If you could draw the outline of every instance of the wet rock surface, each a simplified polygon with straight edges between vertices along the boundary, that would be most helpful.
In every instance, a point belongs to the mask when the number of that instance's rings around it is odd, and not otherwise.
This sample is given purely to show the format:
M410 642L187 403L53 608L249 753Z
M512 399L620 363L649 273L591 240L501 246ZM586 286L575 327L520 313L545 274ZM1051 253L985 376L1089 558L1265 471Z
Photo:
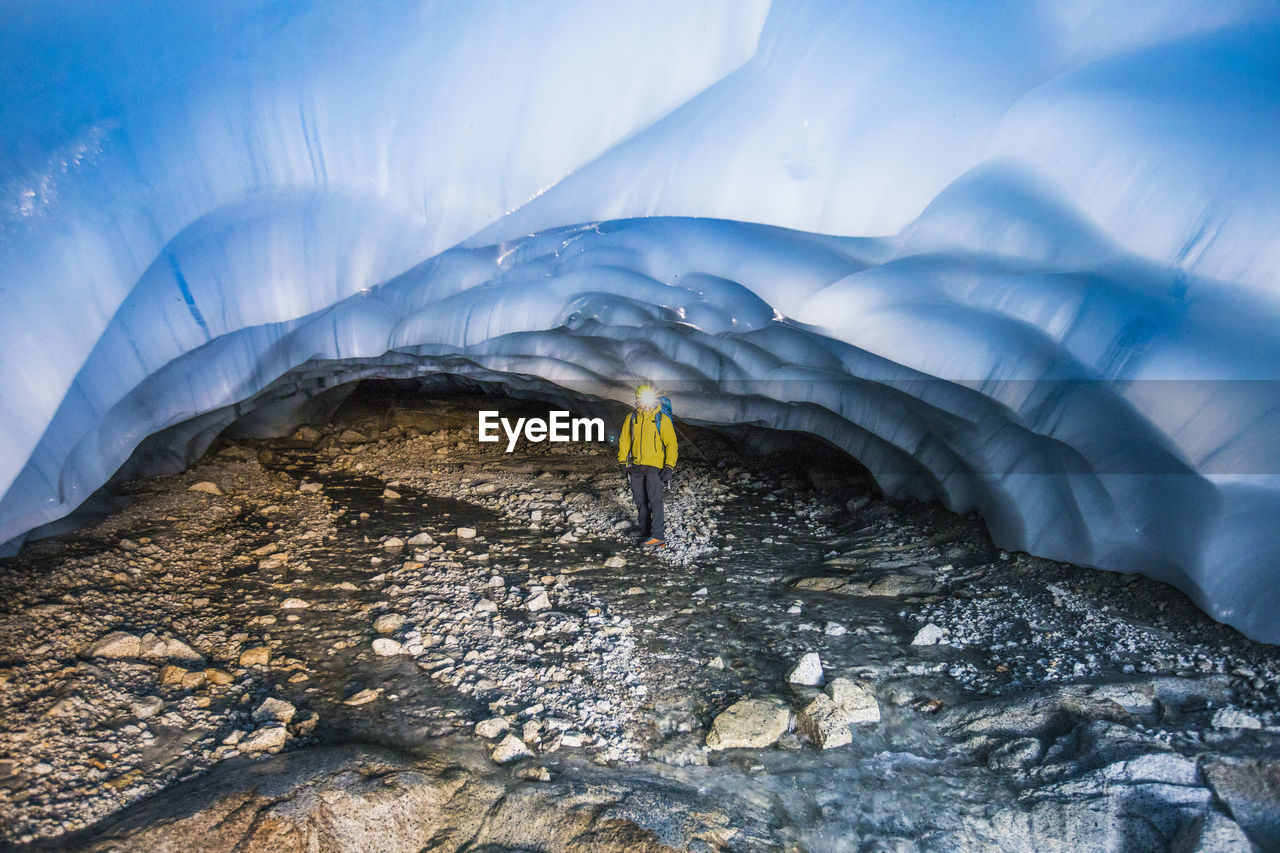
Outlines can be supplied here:
M689 787L671 781L614 779L594 766L580 768L574 779L532 773L533 784L494 773L481 756L464 746L409 755L380 747L323 747L287 754L265 763L228 762L199 781L178 786L66 844L87 851L244 851L248 853L287 853L320 850L377 850L381 851L550 849L569 851L663 851L675 849L711 849L761 830L760 810L743 804L732 829L729 816Z
M477 403L455 401L347 408L332 425L302 428L289 439L222 445L186 474L124 485L130 505L78 532L33 544L0 565L0 844L44 843L68 849L338 849L357 849L382 824L396 841L367 849L1103 849L1270 849L1280 843L1280 725L1280 654L1202 616L1179 592L1143 579L1091 571L993 549L978 522L931 507L880 502L857 476L796 463L805 455L745 458L707 432L682 436L682 466L668 492L669 546L656 553L635 545L631 497L606 447L522 444L513 455L474 441Z

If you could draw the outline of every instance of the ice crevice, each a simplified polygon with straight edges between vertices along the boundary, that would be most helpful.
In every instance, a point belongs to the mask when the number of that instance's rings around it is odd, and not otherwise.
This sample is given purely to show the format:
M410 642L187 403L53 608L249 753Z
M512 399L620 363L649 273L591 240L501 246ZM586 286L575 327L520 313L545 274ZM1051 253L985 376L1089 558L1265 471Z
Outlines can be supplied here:
M1280 590L1271 571L1280 550L1280 338L1275 291L1280 260L1280 155L1270 141L1280 124L1280 13L1267 4L1157 5L1140 17L1099 8L1070 21L1037 4L969 14L817 4L716 3L603 9L587 4L476 4L428 13L407 3L389 27L335 3L285 13L231 3L196 22L158 11L132 32L126 3L83 22L51 8L12 28L6 39L73 42L94 88L64 95L34 86L54 60L16 47L3 62L0 360L0 539L12 551L33 531L67 515L119 471L174 470L196 458L225 427L266 435L316 415L337 388L365 378L460 376L513 392L626 404L639 380L660 383L684 420L709 424L753 424L820 435L866 464L885 494L981 513L1001 547L1172 582L1213 616L1267 642L1280 642ZM124 34L149 60L88 49ZM201 28L246 35L211 48Z

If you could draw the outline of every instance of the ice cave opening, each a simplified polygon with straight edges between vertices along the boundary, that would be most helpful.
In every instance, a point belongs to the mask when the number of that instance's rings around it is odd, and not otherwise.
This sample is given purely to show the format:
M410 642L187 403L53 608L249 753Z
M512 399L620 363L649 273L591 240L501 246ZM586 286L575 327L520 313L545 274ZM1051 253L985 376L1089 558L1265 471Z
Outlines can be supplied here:
M287 285L224 288L225 267L259 269L226 253L259 252L267 228L234 238L207 236L153 264L94 346L0 502L0 536L16 547L27 532L66 515L133 457L183 465L233 420L267 432L300 419L324 389L366 377L463 376L513 389L564 390L588 398L625 404L639 381L658 381L691 424L754 423L821 436L867 466L882 491L892 497L939 501L957 513L979 512L1000 546L1081 565L1148 575L1181 588L1211 615L1261 639L1272 639L1277 589L1262 559L1280 528L1265 425L1279 410L1256 335L1240 333L1257 301L1206 291L1189 301L1187 277L1120 254L1079 227L1072 257L943 251L918 234L939 233L932 223L959 215L972 222L997 188L1018 200L1017 214L1002 208L1000 234L1019 233L1023 252L1061 251L1062 211L1028 213L1027 202L999 170L970 179L930 207L903 239L841 238L723 220L650 218L573 226L487 246L457 247L309 314L270 322Z

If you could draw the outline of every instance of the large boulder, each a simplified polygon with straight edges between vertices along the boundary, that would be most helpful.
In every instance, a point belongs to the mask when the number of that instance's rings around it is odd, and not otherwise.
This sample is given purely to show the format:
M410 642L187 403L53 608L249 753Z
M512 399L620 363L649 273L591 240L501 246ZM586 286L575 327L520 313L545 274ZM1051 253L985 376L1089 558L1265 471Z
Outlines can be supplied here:
M1228 808L1232 816L1254 842L1264 849L1280 849L1280 759L1265 758L1256 760L1239 760L1217 759L1203 763L1203 773L1214 793Z
M846 678L836 678L829 683L827 690L832 700L840 710L846 722L851 724L878 723L882 717L877 699L869 689L856 682Z
M849 724L841 710L831 698L824 694L818 696L797 715L796 722L797 731L815 745L822 749L828 749L849 744L852 740L852 733Z
M619 778L605 769L582 768L577 778L530 784L511 779L510 770L491 764L479 750L411 755L376 748L345 746L295 751L263 761L229 759L208 774L153 796L71 839L68 846L86 853L224 853L294 853L347 850L417 853L423 850L554 850L566 853L662 853L675 849L726 849L729 839L747 839L763 850L777 847L766 806L708 795L674 781Z
M736 748L764 748L770 746L789 730L791 722L791 710L785 703L775 698L741 699L716 717L706 740L707 747L712 750Z

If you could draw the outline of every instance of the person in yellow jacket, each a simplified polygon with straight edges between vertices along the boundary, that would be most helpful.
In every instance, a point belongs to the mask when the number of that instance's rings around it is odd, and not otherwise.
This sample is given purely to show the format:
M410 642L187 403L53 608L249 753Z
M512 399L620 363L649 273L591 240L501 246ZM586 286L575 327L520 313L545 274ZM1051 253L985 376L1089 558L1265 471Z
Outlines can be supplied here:
M623 423L619 441L618 460L625 468L637 506L642 544L658 547L665 545L665 520L662 487L670 481L677 461L677 442L672 417L661 410L660 397L651 385L637 387L635 407Z

